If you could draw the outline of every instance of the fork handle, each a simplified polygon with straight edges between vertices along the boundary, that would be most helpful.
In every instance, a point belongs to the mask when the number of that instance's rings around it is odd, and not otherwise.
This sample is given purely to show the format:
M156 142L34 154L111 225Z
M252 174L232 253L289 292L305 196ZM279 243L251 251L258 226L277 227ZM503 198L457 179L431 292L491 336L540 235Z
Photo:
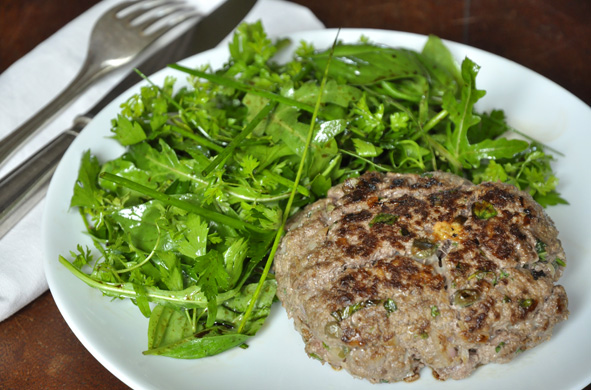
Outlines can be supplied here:
M59 162L70 145L78 134L79 130L76 126L72 129L65 131L44 147L0 180L0 217L0 239L45 196L51 178Z
M72 102L82 91L96 80L116 68L108 63L104 64L94 65L92 55L90 52L83 66L75 78L62 92L33 116L0 141L0 167L26 142L41 130L41 128Z

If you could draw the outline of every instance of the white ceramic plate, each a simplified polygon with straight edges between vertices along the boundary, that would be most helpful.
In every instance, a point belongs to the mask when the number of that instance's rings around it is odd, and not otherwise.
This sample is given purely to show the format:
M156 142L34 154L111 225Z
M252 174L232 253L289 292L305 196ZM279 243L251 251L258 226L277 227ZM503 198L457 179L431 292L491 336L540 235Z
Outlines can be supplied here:
M555 335L550 341L524 353L509 364L480 367L470 378L459 381L436 382L428 369L422 370L422 379L410 384L373 385L366 381L352 378L345 370L338 372L306 356L300 336L280 305L275 306L269 319L247 350L235 349L214 357L191 361L141 355L147 344L147 321L129 301L112 301L84 284L58 263L58 254L66 255L80 243L90 245L77 211L68 209L81 155L88 148L103 161L118 156L123 150L108 138L111 118L116 116L119 106L138 86L111 103L88 125L68 150L53 177L47 198L43 224L47 277L52 294L65 320L86 348L109 370L129 386L139 389L373 389L379 388L422 389L580 389L591 382L591 290L588 285L591 274L591 241L588 236L591 208L588 201L591 180L590 147L591 109L564 89L528 69L492 54L460 44L445 42L460 62L466 55L482 67L477 80L478 88L488 91L478 110L505 109L510 124L563 152L565 156L557 160L556 172L560 180L560 192L571 204L551 207L548 211L559 229L569 264L561 281L569 296L570 319L555 328ZM427 38L416 34L374 30L344 29L338 38L347 42L356 42L362 34L374 42L420 50ZM335 29L292 34L293 48L302 40L314 43L317 48L329 48L335 37ZM225 47L195 56L184 61L187 66L209 63L216 69L229 57ZM166 74L175 74L170 70L164 70L151 77L159 85ZM186 76L178 74L179 82Z

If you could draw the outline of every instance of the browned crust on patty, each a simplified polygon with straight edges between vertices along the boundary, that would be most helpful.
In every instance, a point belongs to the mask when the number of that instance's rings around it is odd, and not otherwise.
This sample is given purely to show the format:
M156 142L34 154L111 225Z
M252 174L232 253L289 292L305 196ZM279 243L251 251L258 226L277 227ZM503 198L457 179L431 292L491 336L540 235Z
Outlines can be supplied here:
M371 172L330 189L327 197L307 207L291 220L274 262L279 297L306 343L306 353L373 382L417 379L421 368L428 365L439 380L464 378L480 365L492 362L508 362L518 353L550 338L554 325L568 317L568 300L563 287L555 284L562 274L566 258L553 223L541 207L526 193L506 184L486 183L477 186L457 176L439 172L424 175L404 174L382 174Z

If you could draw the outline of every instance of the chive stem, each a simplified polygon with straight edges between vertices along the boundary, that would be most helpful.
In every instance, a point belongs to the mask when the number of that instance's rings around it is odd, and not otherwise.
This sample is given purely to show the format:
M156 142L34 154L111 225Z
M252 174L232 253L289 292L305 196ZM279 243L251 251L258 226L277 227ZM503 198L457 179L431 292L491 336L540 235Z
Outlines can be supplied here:
M238 328L237 332L241 334L250 316L262 289L263 284L269 272L285 228L286 223L296 194L298 190L297 188L300 182L310 146L314 133L314 129L318 112L319 112L323 93L325 88L329 68L340 31L340 28L337 32L324 72L319 90L315 107L313 111L309 129L306 140L306 144L301 157L297 173L292 188L291 193L286 205L281 224L275 236L272 248L268 257L255 291L250 301L247 309Z
M265 90L254 87L229 78L182 66L178 64L172 64L168 67L198 77L202 78L214 83L227 87L236 89L248 93L269 99L269 100L290 106L309 112L314 112L314 107L290 98Z
M152 189L122 177L106 172L102 172L99 176L103 179L113 182L122 186L140 193L162 202L199 215L209 220L233 227L239 230L247 229L259 232L266 231L249 223L241 221L223 214L210 210L204 208L183 200L175 198L171 196Z
M261 109L256 115L243 129L240 134L229 143L214 159L202 172L202 176L207 176L231 154L256 127L276 106L278 102L270 102Z

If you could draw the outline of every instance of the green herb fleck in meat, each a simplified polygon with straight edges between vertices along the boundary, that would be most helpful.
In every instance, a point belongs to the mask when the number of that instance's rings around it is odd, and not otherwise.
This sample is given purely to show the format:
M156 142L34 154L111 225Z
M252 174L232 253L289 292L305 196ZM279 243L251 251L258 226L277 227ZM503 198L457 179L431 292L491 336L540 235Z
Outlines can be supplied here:
M393 225L400 218L396 215L389 214L383 213L379 213L370 221L369 226L372 227L377 224L382 224Z
M486 201L481 201L479 202L475 202L472 209L474 214L478 219L485 220L495 217L498 213L494 206L490 203Z

